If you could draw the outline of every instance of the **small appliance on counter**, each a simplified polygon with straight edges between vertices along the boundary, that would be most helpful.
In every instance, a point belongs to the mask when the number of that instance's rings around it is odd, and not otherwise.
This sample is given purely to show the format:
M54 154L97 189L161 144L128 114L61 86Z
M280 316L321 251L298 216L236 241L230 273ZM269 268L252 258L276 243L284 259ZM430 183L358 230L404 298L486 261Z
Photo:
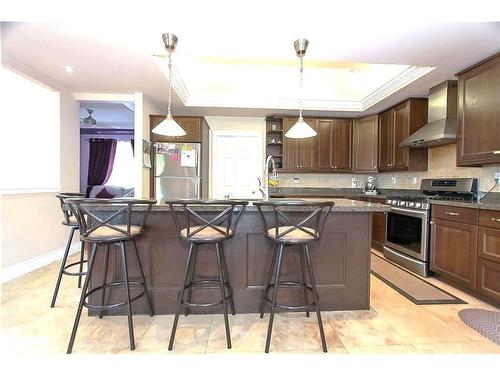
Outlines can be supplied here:
M368 176L367 181L363 190L363 194L366 195L376 195L379 193L378 192L375 185L376 178L372 176Z

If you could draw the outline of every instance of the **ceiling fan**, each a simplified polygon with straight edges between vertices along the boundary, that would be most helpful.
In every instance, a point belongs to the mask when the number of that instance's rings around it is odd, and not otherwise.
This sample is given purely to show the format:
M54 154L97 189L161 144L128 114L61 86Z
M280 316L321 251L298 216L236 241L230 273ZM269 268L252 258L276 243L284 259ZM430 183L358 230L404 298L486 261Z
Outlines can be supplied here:
M89 115L89 116L79 119L83 122L82 123L92 127L95 127L97 123L95 119L92 116L93 110L91 109L86 109Z

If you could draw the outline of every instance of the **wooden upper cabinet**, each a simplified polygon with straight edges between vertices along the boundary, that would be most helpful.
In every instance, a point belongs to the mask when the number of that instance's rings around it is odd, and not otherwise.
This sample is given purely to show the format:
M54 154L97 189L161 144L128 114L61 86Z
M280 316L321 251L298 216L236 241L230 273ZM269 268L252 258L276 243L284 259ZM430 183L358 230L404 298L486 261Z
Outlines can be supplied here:
M410 135L427 123L427 99L416 98L412 98L379 115L379 171L423 171L427 170L427 148L415 148L399 147L399 144Z
M401 104L394 108L394 156L392 168L395 169L406 169L408 166L408 162L409 148L406 147L402 148L398 145L405 140L410 134L409 128L410 114L410 106L411 102L408 101L402 104Z
M336 119L334 122L334 130L332 136L332 148L331 153L334 155L333 162L334 171L352 171L352 154L351 150L352 140L352 119Z
M333 172L348 171L352 171L351 154L352 120L348 119L316 119L318 136L317 134L318 166L318 170L328 170Z
M198 117L174 117L175 121L185 130L187 134L181 137L176 137L164 136L153 133L152 129L162 121L164 120L166 116L160 115L150 115L150 120L151 138L150 138L152 142L196 142L194 143L202 142L202 118Z
M353 148L352 152L353 162L353 168L355 172L377 172L378 146L378 116L371 116L366 118L353 120Z
M378 148L379 156L378 160L379 170L390 170L393 162L393 144L394 126L393 111L391 110L380 114L379 119L379 126L378 131L379 141Z
M468 69L457 74L458 78L458 97L457 166L477 166L489 164L500 164L500 52L486 60Z
M318 169L329 170L333 169L334 161L334 156L332 152L332 142L334 130L334 119L319 119L317 122L318 141Z
M299 171L315 169L317 168L316 148L316 137L299 139L293 138L288 138L284 136L283 145L283 169ZM283 120L283 135L296 123L297 118L293 118L285 117ZM315 119L305 118L304 120L314 129L316 129L316 123Z

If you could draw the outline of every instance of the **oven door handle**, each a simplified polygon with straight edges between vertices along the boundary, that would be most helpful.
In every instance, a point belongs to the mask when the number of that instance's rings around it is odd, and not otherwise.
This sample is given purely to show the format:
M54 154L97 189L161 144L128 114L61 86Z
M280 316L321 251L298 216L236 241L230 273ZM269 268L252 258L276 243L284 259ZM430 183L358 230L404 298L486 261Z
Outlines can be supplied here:
M398 212L414 214L424 217L428 215L428 211L422 210L414 210L396 207L391 207L391 211Z

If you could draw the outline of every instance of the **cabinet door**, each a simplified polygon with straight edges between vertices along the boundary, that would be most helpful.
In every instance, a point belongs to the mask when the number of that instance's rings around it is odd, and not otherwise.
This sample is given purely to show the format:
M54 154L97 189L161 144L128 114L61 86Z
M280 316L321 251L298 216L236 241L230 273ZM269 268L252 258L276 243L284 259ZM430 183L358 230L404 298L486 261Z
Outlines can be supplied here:
M471 288L475 288L476 280L477 242L477 226L475 225L433 218L431 228L431 270L442 276L462 285Z
M480 258L478 258L477 271L477 286L476 290L481 293L498 301L500 301L500 264L495 262Z
M384 171L391 170L393 162L393 135L394 131L393 126L393 111L391 110L380 114L379 119L378 137L379 141L379 158L378 156L379 163L378 163L380 171Z
M298 139L285 137L283 134L283 168L291 170L299 170L299 150ZM283 123L284 134L294 125L297 120L292 118L284 118Z
M334 171L352 171L351 145L352 143L352 120L339 119L334 121L332 144L333 163Z
M498 56L459 76L458 89L457 165L462 166L492 164L500 164L500 108L499 104L500 100L500 54Z
M353 124L353 148L352 152L353 160L353 167L355 172L377 172L378 146L378 116L372 116L367 118L355 120Z
M299 149L300 150L299 157L299 170L306 170L317 169L317 156L316 158L317 149L316 144L317 140L317 136L314 137L298 139ZM316 119L309 119L305 118L304 120L314 129L317 130L316 125Z
M479 235L478 244L478 256L493 261L500 263L500 230L498 229L489 228L480 226L478 234Z
M174 117L175 121L186 131L187 135L180 137L176 137L164 136L151 133L151 140L154 142L170 142L174 143L181 142L202 142L202 133L201 118L193 117ZM151 130L162 121L165 119L165 116L155 115L150 115L150 124Z
M404 170L408 168L408 159L409 149L406 147L402 148L398 145L409 136L410 116L410 101L408 101L394 108L394 134L392 144L393 142L393 153L394 157L391 169L398 170Z
M329 170L333 170L333 161L332 144L334 125L334 121L329 119L317 119L317 128L318 136L317 134L318 154L318 169Z

